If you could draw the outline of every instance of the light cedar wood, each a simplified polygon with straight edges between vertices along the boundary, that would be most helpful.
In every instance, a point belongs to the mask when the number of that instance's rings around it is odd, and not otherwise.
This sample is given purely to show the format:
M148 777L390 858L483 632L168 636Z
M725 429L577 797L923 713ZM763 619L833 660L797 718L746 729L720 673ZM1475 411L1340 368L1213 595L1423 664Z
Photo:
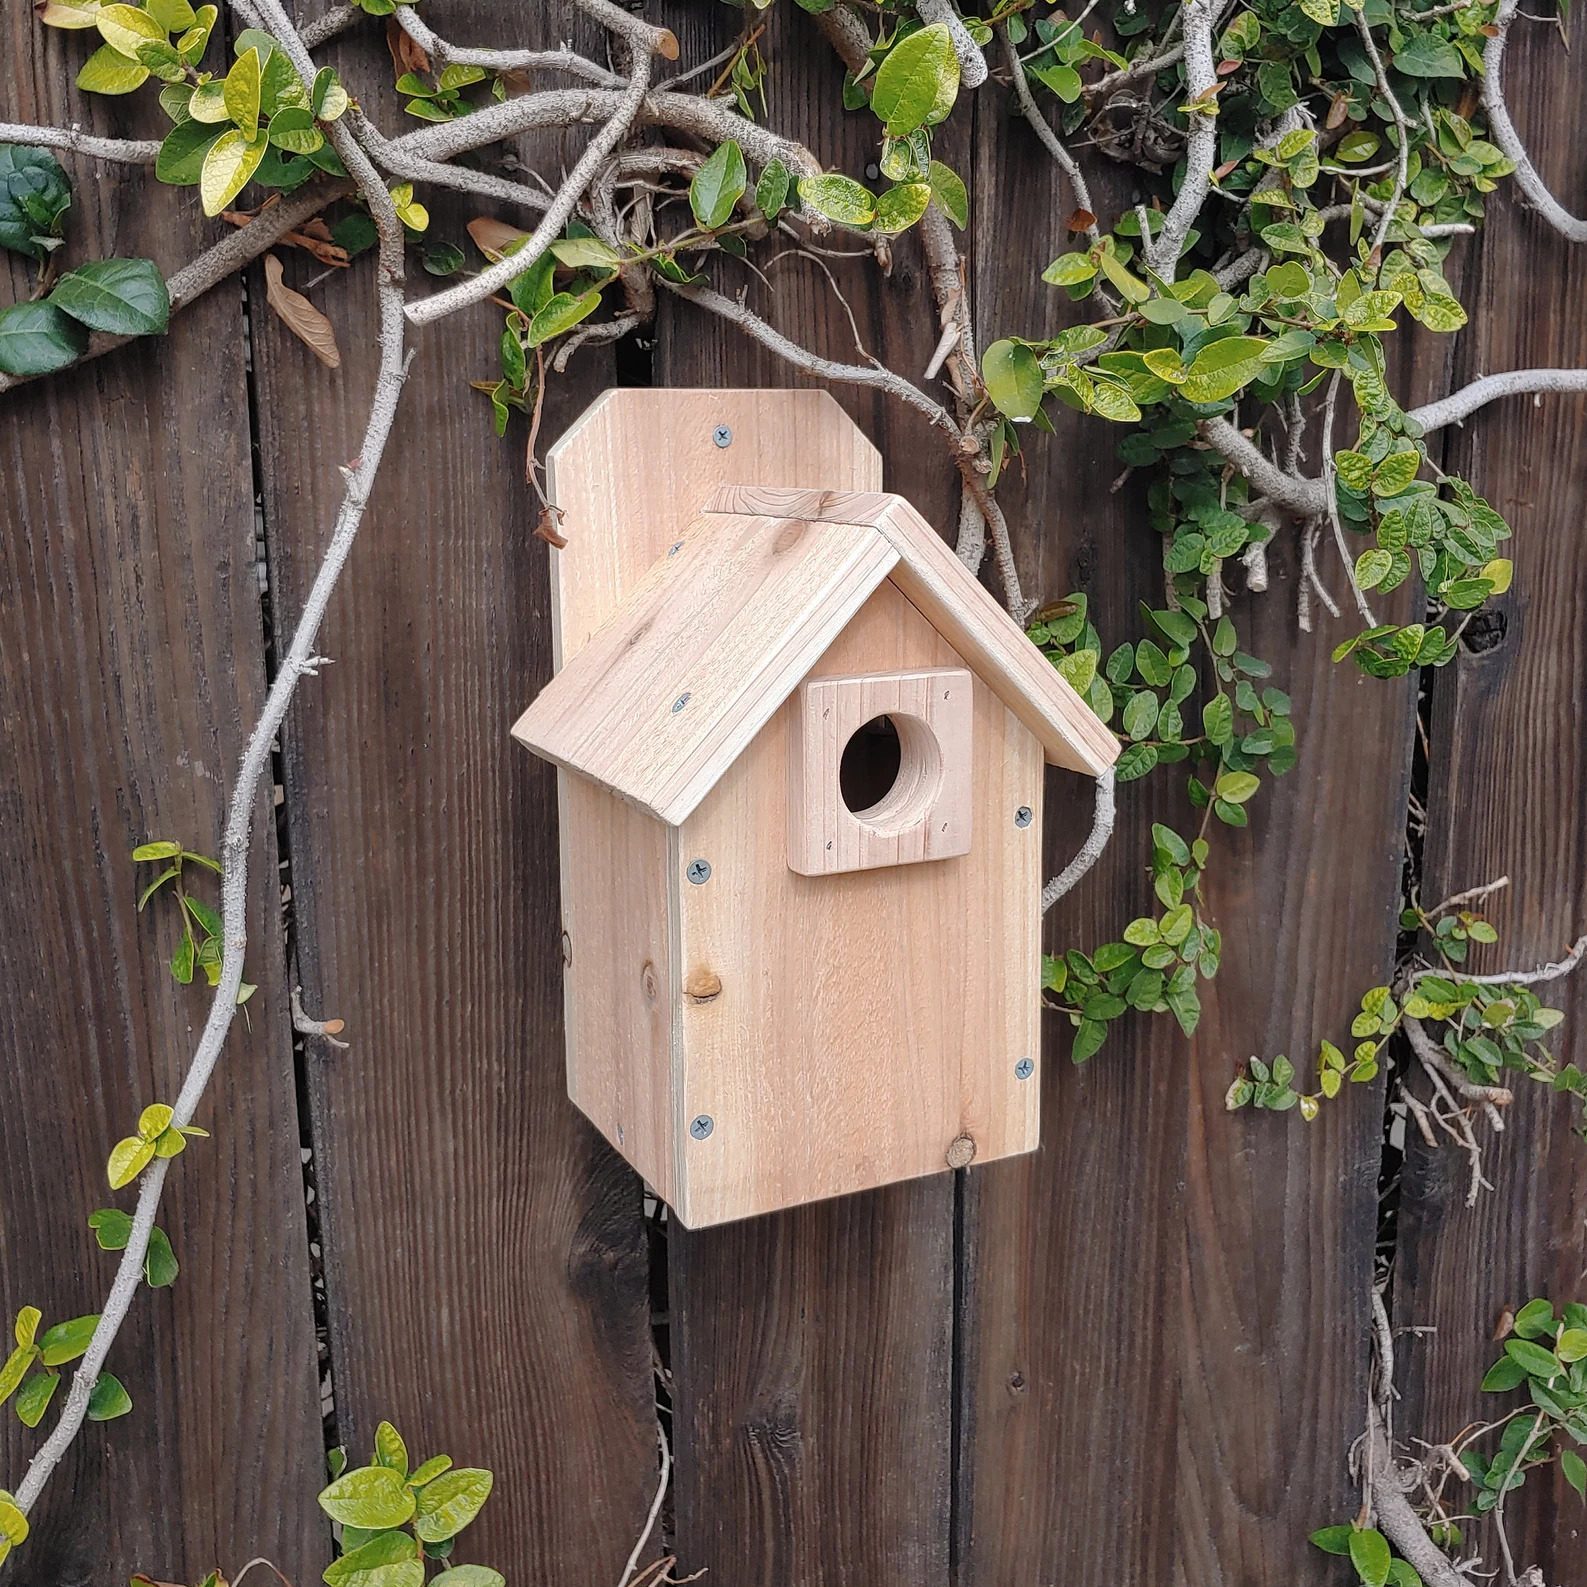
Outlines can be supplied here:
M707 858L713 870L703 886L677 880L684 976L720 981L718 996L681 1003L683 1120L707 1113L715 1124L706 1140L681 1135L682 1192L673 1206L686 1226L695 1228L945 1170L953 1141L969 1136L979 1165L1036 1147L1040 1081L1017 1078L1017 1061L1038 1056L1040 820L1019 828L1014 816L1022 804L1040 810L1043 766L1037 741L980 679L974 679L971 757L974 852L932 863L810 878L789 869L786 842L789 744L801 711L797 694L786 703L681 829L680 861ZM885 582L816 666L816 680L926 668L964 668L964 659L896 588Z
M731 486L717 491L706 504L709 511L763 514L791 519L871 525L898 550L899 561L890 578L960 650L966 661L1037 737L1050 764L1096 777L1116 760L1120 748L1115 738L917 511L900 496L879 493L847 494L836 491L799 491Z
M703 514L663 556L520 718L512 731L521 743L566 769L579 772L672 825L680 824L745 749L896 563L899 555L888 540L869 527L767 517Z
M789 742L788 864L801 875L814 876L946 858L969 852L972 834L972 675L959 668L808 680L800 689ZM840 774L844 751L854 734L874 719L886 716L898 734L899 764L892 788L875 805L857 812L849 808L841 790Z
M689 530L707 493L730 479L808 486L839 483L860 492L881 487L880 454L831 396L822 391L614 389L596 399L548 452L549 493L565 510L561 528L569 543L551 554L554 652L557 668L578 653L626 595ZM573 1101L671 1204L679 1197L675 1154L689 1138L682 1105L680 1013L684 997L707 999L715 994L709 980L683 971L676 956L679 861L676 831L619 802L589 780L558 770L564 1003L569 1093ZM715 444L721 424L732 431L728 447Z

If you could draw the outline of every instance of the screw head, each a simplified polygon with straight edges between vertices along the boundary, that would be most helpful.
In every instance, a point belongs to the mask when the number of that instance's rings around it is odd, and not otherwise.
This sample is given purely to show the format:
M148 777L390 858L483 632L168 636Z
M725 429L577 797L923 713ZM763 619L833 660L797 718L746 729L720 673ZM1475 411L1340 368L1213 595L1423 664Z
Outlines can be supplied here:
M668 557L675 555L682 547L684 542L680 540L671 545L666 553Z
M689 702L692 696L689 692L685 692L676 699L671 708L672 713L676 714L682 711Z
M713 431L713 440L716 447L724 449L732 443L732 432L730 427L724 424L718 424Z
M1014 1066L1014 1072L1017 1078L1022 1081L1030 1078L1034 1071L1034 1061L1028 1057L1021 1057Z
M1017 810L1014 817L1015 825L1020 828L1028 828L1033 822L1033 812L1030 807L1021 805Z
M712 873L712 868L709 862L702 858L696 858L690 862L686 870L687 880L696 885L702 885L709 879Z
M690 1123L689 1130L692 1137L697 1140L703 1140L709 1137L714 1129L714 1121L710 1115L702 1114L695 1117Z

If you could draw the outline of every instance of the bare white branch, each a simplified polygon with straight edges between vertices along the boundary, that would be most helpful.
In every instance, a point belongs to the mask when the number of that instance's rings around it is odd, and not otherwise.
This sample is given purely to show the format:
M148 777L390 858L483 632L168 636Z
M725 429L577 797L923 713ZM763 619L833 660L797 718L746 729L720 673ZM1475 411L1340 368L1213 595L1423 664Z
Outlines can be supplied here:
M965 88L975 89L987 80L988 69L985 57L970 35L953 0L918 0L918 11L921 19L929 24L942 24L948 28L960 67L961 82Z
M434 32L422 18L414 6L401 5L394 14L399 26L434 62L443 67L450 65L473 66L500 73L520 71L559 72L583 78L599 87L621 88L624 80L615 73L569 48L545 50L482 48L455 45Z
M1161 231L1146 251L1149 265L1165 279L1173 281L1180 254L1209 194L1217 147L1215 118L1193 110L1188 116L1189 126L1184 177ZM1185 0L1183 15L1187 104L1196 104L1218 87L1211 40L1217 13L1216 0Z
M1085 233L1096 243L1099 236L1094 206L1086 179L1078 163L1059 137L1034 99L1022 61L1004 26L998 31L1016 102L1024 119L1069 181L1077 207L1093 217Z
M1115 821L1115 769L1109 766L1097 779L1093 825L1084 844L1059 875L1049 880L1044 887L1041 896L1041 909L1044 914L1069 892L1096 863L1111 836Z
M15 123L0 122L0 143L62 150L111 162L146 165L154 162L161 146L158 141L132 140L103 137L85 133L75 124L66 128Z
M1510 116L1502 88L1502 64L1509 30L1518 10L1519 0L1502 0L1494 20L1495 29L1484 49L1483 103L1487 114L1491 139L1516 166L1514 179L1534 208L1562 235L1574 243L1587 242L1587 220L1572 215L1550 192L1532 163Z
M1409 415L1426 433L1454 423L1459 423L1489 402L1505 396L1526 394L1587 392L1587 369L1528 369L1487 376L1442 399L1409 411Z

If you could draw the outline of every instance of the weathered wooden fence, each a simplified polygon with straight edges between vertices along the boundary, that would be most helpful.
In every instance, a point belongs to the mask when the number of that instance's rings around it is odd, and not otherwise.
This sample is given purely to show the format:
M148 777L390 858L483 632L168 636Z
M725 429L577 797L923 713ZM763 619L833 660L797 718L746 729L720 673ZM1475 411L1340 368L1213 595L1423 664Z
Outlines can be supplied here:
M669 1354L677 1470L666 1527L682 1565L728 1587L1323 1583L1336 1577L1303 1537L1355 1508L1343 1454L1362 1426L1383 1099L1354 1093L1313 1124L1222 1111L1231 1067L1252 1052L1309 1052L1392 962L1416 732L1414 683L1372 683L1327 659L1334 635L1295 632L1292 556L1279 550L1253 643L1294 695L1303 755L1247 833L1225 833L1212 902L1227 948L1195 1042L1143 1017L1081 1071L1052 1031L1040 1154L704 1233L655 1238L636 1182L563 1097L554 780L505 730L550 672L547 577L516 445L495 442L465 378L491 370L496 331L485 313L424 337L388 465L321 646L336 662L304 689L281 743L279 809L259 796L250 976L261 984L204 1112L216 1135L174 1175L167 1221L184 1268L176 1288L143 1297L112 1361L138 1402L133 1419L87 1432L47 1497L16 1579L109 1587L137 1568L173 1579L264 1553L305 1584L324 1566L322 1385L330 1371L339 1436L360 1447L385 1415L417 1445L495 1467L499 1492L469 1549L521 1583L615 1584L657 1483L654 1340ZM367 269L324 286L346 362L328 373L265 312L259 279L221 286L151 341L0 402L0 1302L63 1317L91 1309L109 1273L83 1222L103 1194L103 1155L144 1100L174 1092L204 1000L163 973L169 920L135 913L134 843L166 834L211 848L244 734L323 545L373 373ZM1448 439L1449 456L1518 526L1517 577L1498 632L1435 681L1429 743L1428 895L1509 872L1497 911L1511 956L1546 958L1587 918L1587 684L1587 410L1560 398L1491 410ZM1466 1210L1463 1159L1411 1152L1398 1225L1397 1320L1437 1327L1403 1346L1404 1429L1442 1437L1474 1415L1495 1312L1535 1291L1584 1299L1587 1152L1546 1094L1526 1098L1487 1161L1497 1189ZM1156 551L1101 423L1072 419L1006 490L1028 588L1088 591L1104 633L1157 588ZM1417 349L1404 377L1423 396L1478 372L1587 359L1587 258L1505 198L1460 264L1474 328ZM1067 204L1055 171L988 93L947 155L976 178L970 261L981 336L1042 328L1054 309L1031 264L1061 250ZM788 370L718 325L666 303L653 346L581 357L555 389L548 434L615 380L706 386L787 383ZM189 195L78 161L73 245L181 263L208 230ZM76 45L13 4L0 22L4 114L137 133L148 110L75 92ZM1587 143L1562 108L1587 96L1587 63L1536 28L1511 45L1510 96L1544 176L1565 195L1587 195ZM836 68L792 6L769 33L776 115L834 166L862 168L874 133L837 109ZM1056 940L1098 939L1144 905L1146 832L1177 795L1129 788L1108 856L1050 926ZM908 241L888 281L856 267L843 284L868 346L908 370L924 367L935 339ZM922 510L950 521L951 485L911 416L844 393ZM1516 1505L1524 1551L1558 1581L1580 1579L1580 1520L1565 1489L1533 1481ZM789 260L764 311L808 342L843 357L852 338L825 280ZM570 7L434 0L454 35L547 42L583 31ZM655 5L698 60L738 26L728 6ZM299 983L311 1008L347 1017L350 1051L294 1044L287 995ZM1055 788L1052 855L1071 850L1089 812ZM20 1472L37 1437L0 1420L0 1478Z

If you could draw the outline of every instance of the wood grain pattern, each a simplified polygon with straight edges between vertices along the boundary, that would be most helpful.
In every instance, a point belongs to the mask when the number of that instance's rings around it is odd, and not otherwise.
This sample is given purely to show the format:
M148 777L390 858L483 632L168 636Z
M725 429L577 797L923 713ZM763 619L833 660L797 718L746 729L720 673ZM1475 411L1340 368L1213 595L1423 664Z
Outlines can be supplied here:
M703 855L713 867L703 886L680 881L681 962L687 975L707 970L722 983L719 996L683 1005L680 1123L704 1113L716 1126L703 1142L680 1133L682 1197L676 1210L690 1229L944 1170L952 1142L968 1136L983 1164L1034 1147L1038 1085L1014 1070L1037 1036L1040 829L1015 825L1015 810L1039 802L1041 753L1021 724L978 679L974 693L971 801L976 841L968 854L919 864L817 877L796 874L787 864L788 743L798 717L798 698L789 701L681 830L681 860ZM885 584L822 659L815 678L961 666L961 659L899 592Z
M1504 515L1514 531L1515 584L1496 604L1503 622L1474 625L1483 649L1468 647L1437 682L1431 736L1424 902L1506 874L1512 885L1485 905L1502 937L1473 967L1489 971L1546 963L1587 926L1587 756L1580 727L1587 704L1587 639L1582 622L1587 593L1580 529L1587 506L1587 403L1547 395L1496 403L1450 434L1445 468L1462 475ZM1400 1339L1400 1429L1434 1441L1512 1408L1518 1397L1481 1394L1478 1384L1498 1349L1490 1340L1500 1311L1542 1294L1560 1302L1584 1298L1587 1149L1575 1134L1569 1100L1518 1079L1504 1134L1493 1138L1479 1123L1492 1190L1466 1209L1467 1163L1458 1151L1429 1154L1414 1140L1405 1168L1394 1302L1396 1323L1437 1330ZM1573 309L1587 290L1587 255L1554 233L1508 189L1494 200L1479 244L1457 381L1514 368L1587 364L1587 321ZM1562 133L1557 108L1587 94L1587 61L1541 29L1512 35L1505 57L1505 95L1544 181L1578 214L1587 188L1587 145ZM1506 1524L1519 1568L1535 1562L1549 1581L1570 1581L1582 1569L1581 1509L1556 1470L1533 1477L1507 1501ZM1579 974L1539 992L1568 1016L1555 1051L1580 1063L1587 985ZM1491 1527L1470 1534L1488 1559L1498 1558Z
M498 443L463 382L496 364L500 314L483 307L415 338L418 356L367 521L319 646L337 661L305 693L284 737L300 970L308 1004L345 1017L352 1049L309 1059L339 1428L354 1452L367 1450L377 1420L389 1416L419 1455L441 1450L497 1473L494 1501L466 1539L467 1558L499 1564L512 1578L590 1587L615 1581L642 1525L657 1473L641 1184L565 1101L553 774L509 742L509 723L551 672L546 546L532 536L536 504L523 484L523 430ZM257 358L265 500L278 633L294 619L342 490L337 467L356 451L374 365L372 273L359 269L324 282L315 300L335 323L345 362L330 373L273 320L260 323ZM437 5L431 21L445 36L547 45L569 36L594 49L596 36L568 5L534 10L491 0ZM545 422L554 435L610 377L610 365L591 355L554 387ZM383 40L363 34L342 71L364 93L392 79ZM435 201L431 234L460 240L470 207ZM553 138L524 152L555 166L564 154ZM313 270L289 260L288 283L300 286Z
M204 988L175 985L166 966L178 934L169 896L136 913L137 894L154 872L131 864L130 850L148 837L174 837L213 854L245 735L264 695L241 292L232 282L180 316L167 337L141 341L85 368L0 398L0 746L0 1138L0 1301L6 1319L35 1302L51 1323L99 1308L115 1267L85 1226L93 1208L132 1201L106 1188L105 1157L148 1101L173 1100L209 1001ZM134 1570L186 1581L263 1552L304 1580L316 1578L329 1550L313 1501L323 1460L295 1096L269 788L256 799L247 975L261 988L233 1030L199 1121L215 1132L174 1166L161 1216L183 1268L174 1289L140 1293L108 1363L135 1400L130 1417L85 1429L35 1512L32 1538L9 1565L13 1581L76 1587L125 1581ZM62 157L75 187L64 265L112 254L151 256L169 272L214 232L145 174ZM25 5L0 18L7 116L146 137L164 121L156 105L85 96L73 87L83 36L43 29ZM22 1429L8 1405L0 1419L0 1486L14 1488L47 1431ZM31 267L5 254L6 303L32 291ZM195 895L219 902L201 878Z
M953 1180L936 1177L700 1234L673 1233L670 1244L678 1462L676 1500L680 1573L706 1566L723 1582L774 1582L787 1587L875 1587L876 1583L943 1581L948 1571ZM770 115L833 167L861 177L875 154L874 124L838 109L841 76L809 18L793 6L767 11ZM924 369L938 336L933 315L920 309L926 287L914 238L897 242L891 276L846 267L839 279L868 348L894 367ZM667 384L787 386L788 367L731 329L668 302L659 331L656 376ZM837 397L890 459L890 485L906 490L930 523L955 522L956 493L941 438L873 392L838 390ZM820 269L792 256L771 273L771 290L750 283L750 302L804 344L845 360L856 357L849 321ZM669 0L655 14L672 25L690 59L703 59L725 44L742 20L738 11ZM962 166L965 128L943 127L933 153ZM720 280L734 292L746 279L729 263Z
M694 811L899 560L889 540L867 526L712 513L701 516L541 693L512 729L519 742L564 768L586 776L671 825L679 825Z
M1391 959L1413 694L1407 685L1369 683L1327 660L1343 626L1307 637L1294 634L1294 558L1288 544L1275 548L1270 592L1233 602L1245 647L1275 662L1275 681L1294 695L1302 761L1254 810L1248 832L1217 831L1208 910L1225 934L1223 964L1193 1044L1170 1023L1133 1015L1082 1070L1067 1067L1068 1027L1048 1027L1042 1151L966 1184L958 1559L963 1587L1058 1581L1076 1587L1139 1581L1234 1587L1254 1582L1329 1583L1335 1567L1301 1543L1310 1529L1354 1510L1343 1454L1360 1430L1380 1115L1374 1097L1358 1095L1306 1131L1267 1117L1225 1114L1221 1096L1244 1056L1289 1051L1300 1065L1321 1034L1346 1022L1361 989L1381 979ZM1161 599L1135 484L1109 489L1119 470L1106 426L1059 411L1057 436L1028 438L1028 479L1003 486L1026 588L1048 599L1083 589L1107 648L1138 632L1137 601ZM1037 285L1028 261L1063 252L1072 195L1018 118L999 122L995 94L978 108L976 299L979 337L1053 333L1058 297ZM1121 789L1119 826L1100 864L1049 919L1048 948L1105 942L1152 903L1142 864L1153 819L1189 828L1181 781L1172 771ZM1050 866L1072 854L1089 814L1071 778L1050 787ZM1014 251L1000 234L1010 215L1035 217L1039 234ZM1348 741L1374 745L1370 782L1338 750ZM1097 195L1106 216L1130 201L1111 183Z
M1043 745L1049 763L1095 776L1117 759L1119 744L1060 675L905 497L883 494L847 497L835 492L789 492L759 488L723 487L711 499L712 508L782 514L820 523L872 524L897 550L899 561L893 580L962 654Z

